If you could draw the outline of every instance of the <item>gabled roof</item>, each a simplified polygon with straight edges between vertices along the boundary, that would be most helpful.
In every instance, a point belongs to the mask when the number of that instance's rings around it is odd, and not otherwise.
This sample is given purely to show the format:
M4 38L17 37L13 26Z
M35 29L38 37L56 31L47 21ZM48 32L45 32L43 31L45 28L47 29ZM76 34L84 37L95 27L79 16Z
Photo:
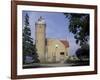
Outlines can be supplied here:
M65 47L66 48L70 47L69 46L69 42L66 40L62 40L49 38L50 39L46 38L45 42L46 46L49 39L53 40L57 40L62 43Z
M69 42L66 40L60 40L64 45L67 49L69 46Z

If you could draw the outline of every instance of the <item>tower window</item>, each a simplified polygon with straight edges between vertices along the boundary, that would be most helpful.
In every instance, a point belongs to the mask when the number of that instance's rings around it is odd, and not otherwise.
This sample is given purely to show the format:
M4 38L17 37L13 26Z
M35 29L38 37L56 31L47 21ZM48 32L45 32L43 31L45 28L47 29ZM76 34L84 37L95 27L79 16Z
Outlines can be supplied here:
M64 52L60 52L60 55L64 55Z

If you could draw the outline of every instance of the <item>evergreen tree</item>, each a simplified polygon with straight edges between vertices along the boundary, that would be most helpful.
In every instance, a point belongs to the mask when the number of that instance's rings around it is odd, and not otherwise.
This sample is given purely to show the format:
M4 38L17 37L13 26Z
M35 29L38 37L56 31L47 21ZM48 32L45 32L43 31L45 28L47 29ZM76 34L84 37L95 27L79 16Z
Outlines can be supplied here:
M30 63L35 62L39 62L37 52L36 54L36 49L34 44L33 43L33 39L31 37L31 31L29 27L29 17L27 13L26 12L25 18L25 22L24 25L25 23L23 30L23 64L26 64L26 57L29 56L32 58L32 62Z

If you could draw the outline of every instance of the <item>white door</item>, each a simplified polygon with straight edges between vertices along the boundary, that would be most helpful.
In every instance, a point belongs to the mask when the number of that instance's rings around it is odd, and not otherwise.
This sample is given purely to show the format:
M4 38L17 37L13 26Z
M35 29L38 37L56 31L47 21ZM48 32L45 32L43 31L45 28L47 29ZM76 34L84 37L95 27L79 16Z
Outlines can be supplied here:
M64 63L65 52L64 54L64 52L60 52L60 62L63 63Z

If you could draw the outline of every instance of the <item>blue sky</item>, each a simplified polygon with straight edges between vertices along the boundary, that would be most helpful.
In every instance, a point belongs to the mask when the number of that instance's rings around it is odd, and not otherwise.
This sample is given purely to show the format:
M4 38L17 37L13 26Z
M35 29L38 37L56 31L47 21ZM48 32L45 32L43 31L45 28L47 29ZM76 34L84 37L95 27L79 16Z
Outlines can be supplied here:
M69 47L70 45L69 50L70 55L76 54L75 53L76 49L79 48L79 44L78 46L75 42L74 36L71 32L70 33L68 29L69 23L69 22L67 18L65 18L65 15L63 13L57 12L58 13L54 12L42 12L28 11L23 11L22 14L22 23L23 25L21 26L24 26L24 21L26 13L28 13L29 17L29 21L31 30L31 35L34 40L35 38L35 23L41 15L45 20L46 22L46 36L47 38L62 39L67 40L69 43Z

